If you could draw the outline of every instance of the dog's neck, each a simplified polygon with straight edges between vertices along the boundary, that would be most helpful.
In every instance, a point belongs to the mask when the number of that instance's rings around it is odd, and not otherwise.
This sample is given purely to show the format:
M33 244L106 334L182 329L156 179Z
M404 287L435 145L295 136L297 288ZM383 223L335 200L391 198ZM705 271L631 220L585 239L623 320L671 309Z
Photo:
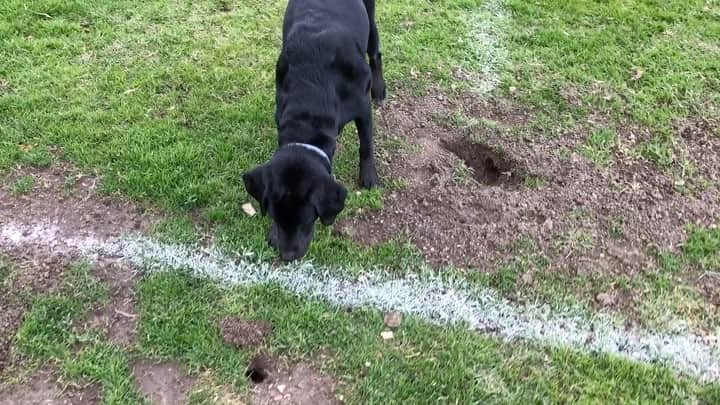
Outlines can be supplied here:
M321 161L330 174L332 170L332 161L336 145L334 137L324 135L318 133L310 137L301 135L297 133L281 133L278 140L278 150L285 149L296 149L301 152L309 155Z
M331 161L329 156L323 150L316 146L306 143L292 142L284 145L280 148L301 148L310 152L319 157L320 157L329 173L331 173L332 169Z

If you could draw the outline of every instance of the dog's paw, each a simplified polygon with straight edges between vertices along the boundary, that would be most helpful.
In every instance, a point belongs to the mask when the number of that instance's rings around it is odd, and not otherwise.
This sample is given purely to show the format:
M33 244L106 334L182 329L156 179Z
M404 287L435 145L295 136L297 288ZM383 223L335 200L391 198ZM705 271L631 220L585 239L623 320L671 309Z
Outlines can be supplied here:
M376 106L382 106L386 98L386 88L384 83L377 86L373 86L371 89L371 97Z
M361 171L360 176L360 186L365 189L369 189L380 186L380 180L374 167L372 167Z

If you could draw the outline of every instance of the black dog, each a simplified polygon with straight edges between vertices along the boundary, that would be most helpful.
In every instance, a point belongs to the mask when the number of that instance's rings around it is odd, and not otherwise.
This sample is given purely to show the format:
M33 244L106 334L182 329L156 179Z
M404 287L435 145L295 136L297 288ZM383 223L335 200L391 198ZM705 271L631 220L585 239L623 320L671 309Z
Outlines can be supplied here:
M354 120L360 141L360 185L365 188L376 186L379 181L374 162L371 99L381 103L386 98L378 33L374 17L375 0L290 0L286 10L283 27L283 47L276 66L276 112L275 117L279 135L279 146L270 161L244 174L243 179L246 189L261 205L261 213L273 219L267 241L280 252L281 259L289 261L301 258L307 252L313 233L315 221L319 217L323 224L331 225L344 206L348 190L331 176L331 164L336 147L336 139L348 122ZM364 57L369 55L369 65Z

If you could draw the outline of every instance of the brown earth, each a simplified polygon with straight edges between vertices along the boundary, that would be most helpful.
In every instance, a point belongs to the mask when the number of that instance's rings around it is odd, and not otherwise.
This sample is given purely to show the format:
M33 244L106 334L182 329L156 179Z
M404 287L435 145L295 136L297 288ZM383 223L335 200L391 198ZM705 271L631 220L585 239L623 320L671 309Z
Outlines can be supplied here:
M138 315L135 310L136 301L133 288L138 274L133 270L120 262L103 261L103 264L98 265L99 269L94 273L102 280L110 286L110 302L105 306L94 311L86 322L88 327L103 331L111 342L121 347L128 347L135 343L137 332L137 321Z
M554 267L575 274L601 273L632 275L654 264L650 250L675 251L687 238L686 224L709 226L718 223L720 216L718 178L720 171L720 138L709 133L709 126L693 125L686 136L684 149L703 177L712 180L689 195L681 193L673 180L662 170L632 153L633 147L650 136L646 129L628 125L616 128L619 138L611 164L605 168L599 167L578 152L592 130L608 125L608 120L594 115L576 128L557 134L547 134L533 126L532 114L506 102L484 101L461 95L453 97L432 94L424 97L396 96L378 114L378 141L382 175L385 180L401 178L405 181L386 194L383 210L363 212L340 223L341 230L362 244L371 245L406 233L434 265L451 265L490 270L515 256L514 246L520 238L532 240Z
M22 322L24 314L29 307L32 295L49 293L55 289L62 281L69 262L67 258L26 251L15 251L11 263L12 272L4 282L0 284L0 375L12 362L11 348L17 330ZM0 254L5 252L0 249Z
M133 371L136 380L136 384L138 388L151 403L155 405L174 405L187 403L188 398L195 384L195 379L188 376L179 365L173 362L154 362L147 360L142 360L135 364Z
M248 376L255 384L252 389L252 403L256 405L284 404L291 405L327 405L340 403L335 394L336 383L330 378L321 374L308 364L300 363L290 366L281 364L280 362L261 354L251 362L248 368Z
M36 405L40 404L47 405L92 405L100 403L100 392L97 386L91 385L82 387L72 386L63 387L57 380L51 372L47 370L39 370L27 381L22 384L18 384L6 387L0 386L0 405Z
M272 326L269 322L258 320L253 320L245 319L235 316L227 316L220 321L220 329L224 342L238 349L250 349L256 347L261 344L272 331Z

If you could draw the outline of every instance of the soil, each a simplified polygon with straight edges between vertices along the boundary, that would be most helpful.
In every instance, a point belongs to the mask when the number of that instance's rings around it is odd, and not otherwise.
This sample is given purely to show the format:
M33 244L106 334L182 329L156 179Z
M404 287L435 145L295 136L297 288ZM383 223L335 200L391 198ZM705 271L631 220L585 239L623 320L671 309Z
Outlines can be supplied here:
M80 237L91 236L104 239L117 237L131 231L140 232L148 228L154 217L144 209L131 202L116 195L111 196L101 195L97 192L98 177L92 175L82 174L63 163L58 163L47 169L22 169L8 177L7 184L14 184L15 179L29 174L35 178L35 187L28 193L14 197L6 188L0 188L0 223L8 223L37 224L40 217L43 224L58 226L60 239L64 237ZM62 240L57 240L58 247L62 247Z
M50 247L25 245L17 246L0 238L0 254L8 258L15 270L2 288L0 296L0 373L10 362L9 348L28 304L25 296L49 293L62 283L67 266L75 259L73 252L64 246L64 238L90 236L102 238L115 237L128 232L141 232L150 226L154 216L126 200L115 196L100 196L95 188L99 180L95 176L82 174L63 163L58 163L51 167L44 169L19 168L7 178L6 185L14 184L15 180L26 175L34 176L35 184L33 190L26 194L17 196L10 193L8 187L0 187L0 224L16 223L57 229ZM112 303L105 309L98 312L95 326L107 326L111 339L118 344L128 344L134 336L134 322L132 307L132 272L109 261L99 272L110 284L113 295Z
M492 269L518 255L514 245L522 238L531 240L554 267L574 274L601 273L630 275L648 268L654 261L650 248L675 252L687 238L687 223L708 226L717 223L720 217L720 193L717 180L720 173L720 138L710 133L712 125L693 125L684 139L688 157L709 182L690 193L681 193L671 178L661 169L629 152L633 146L650 136L647 130L629 125L617 128L619 140L612 164L605 168L599 167L578 152L593 129L606 123L602 117L591 116L587 122L560 134L547 134L532 126L532 113L501 101L481 101L469 96L459 95L451 97L432 94L421 97L401 95L389 100L378 114L378 149L380 172L385 179L402 177L405 184L386 192L383 210L362 212L340 223L341 231L364 245L373 245L405 233L432 263L439 266L450 264L469 268ZM473 168L470 182L462 176L467 167ZM459 116L471 124L453 122Z
M94 312L86 323L88 327L103 331L111 342L121 347L131 346L135 341L137 334L137 314L135 310L136 299L133 288L137 275L134 271L120 262L106 262L95 273L110 286L110 303Z
M186 403L196 380L188 376L177 363L169 362L162 362L158 363L147 360L143 360L134 365L133 371L138 389L155 405L174 405Z
M282 404L287 405L327 405L340 403L335 394L336 383L330 378L323 375L307 364L301 363L290 366L285 366L267 356L261 355L253 360L248 368L248 376L255 384L252 389L252 404L259 405Z
M63 280L68 261L67 257L46 255L39 253L27 251L12 251L14 258L11 263L12 273L0 286L0 374L12 363L11 348L17 330L22 322L24 314L30 304L30 296L36 294L44 294L53 291Z
M227 316L220 321L220 329L224 342L238 349L250 349L259 346L272 331L272 326L269 322L263 321L245 319L234 316Z
M87 405L100 403L100 391L98 387L93 385L82 387L62 387L52 373L46 370L39 370L27 381L23 384L18 384L6 387L0 386L0 405Z

